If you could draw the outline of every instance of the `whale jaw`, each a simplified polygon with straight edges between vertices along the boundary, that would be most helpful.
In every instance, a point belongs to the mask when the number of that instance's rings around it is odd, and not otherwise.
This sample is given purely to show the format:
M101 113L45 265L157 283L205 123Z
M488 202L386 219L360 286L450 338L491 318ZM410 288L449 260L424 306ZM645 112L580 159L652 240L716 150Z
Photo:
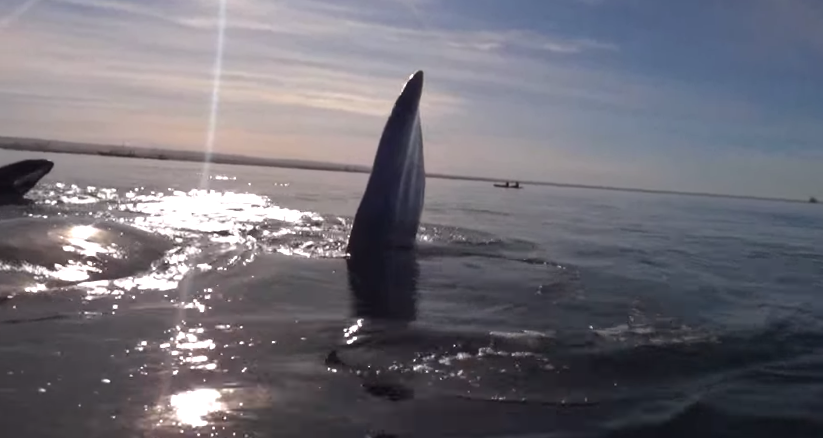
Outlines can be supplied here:
M366 188L355 216L347 248L349 255L353 257L360 253L414 248L424 203L425 187L425 173L422 131L419 109L423 85L423 71L416 71L408 80L396 101L382 133Z
M0 167L0 204L9 202L13 202L21 200L25 194L29 192L41 179L51 171L54 165L53 161L42 159L32 159L28 160L24 160Z

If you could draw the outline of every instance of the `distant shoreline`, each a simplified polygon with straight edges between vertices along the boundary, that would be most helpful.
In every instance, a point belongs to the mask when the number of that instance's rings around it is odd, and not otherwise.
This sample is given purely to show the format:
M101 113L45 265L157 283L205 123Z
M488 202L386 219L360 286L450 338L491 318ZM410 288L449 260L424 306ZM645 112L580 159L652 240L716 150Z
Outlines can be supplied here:
M186 151L139 147L132 147L16 137L0 137L0 149L22 151L107 156L117 158L146 159L193 162L204 162L206 155L201 152ZM305 170L359 173L370 173L370 166L330 163L305 160L259 158L247 156L214 153L211 157L211 162L219 164L285 168ZM686 196L723 198L786 202L808 202L808 198L798 199L710 193L618 187L514 179L507 179L520 182L522 186L530 185L629 192ZM507 180L497 178L427 173L427 178L484 182L498 182Z

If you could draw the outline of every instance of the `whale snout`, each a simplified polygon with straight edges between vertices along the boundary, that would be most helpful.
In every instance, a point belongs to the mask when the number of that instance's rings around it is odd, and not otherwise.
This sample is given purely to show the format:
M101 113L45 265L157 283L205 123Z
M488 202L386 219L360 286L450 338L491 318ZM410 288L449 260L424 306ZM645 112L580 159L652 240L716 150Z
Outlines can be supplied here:
M23 197L30 190L45 176L53 169L54 165L52 161L45 159L29 159L13 163L0 168L0 198L7 199L11 199Z
M399 97L397 103L399 105L413 105L409 112L416 112L418 108L417 108L421 99L424 80L424 74L422 70L418 70L410 76Z
M46 159L33 159L20 162L18 163L21 164L21 172L32 174L41 174L44 176L52 170L54 166L54 162Z
M34 160L36 165L40 167L40 169L46 171L44 172L49 172L53 169L54 165L52 161L44 159L36 159L38 160Z

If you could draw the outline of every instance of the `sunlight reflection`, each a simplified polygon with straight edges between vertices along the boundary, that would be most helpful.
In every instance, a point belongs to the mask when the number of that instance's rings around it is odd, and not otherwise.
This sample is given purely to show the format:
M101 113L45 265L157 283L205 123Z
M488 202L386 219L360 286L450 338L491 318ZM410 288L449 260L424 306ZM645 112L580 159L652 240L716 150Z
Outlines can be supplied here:
M67 252L72 252L89 257L93 257L104 254L110 256L122 255L117 249L115 245L111 244L107 247L99 243L88 240L96 236L100 230L90 226L77 226L70 229L64 237L68 244L63 246L63 250Z
M58 264L54 265L55 270L52 277L59 280L69 282L81 282L87 280L91 277L89 273L94 272L98 273L102 271L98 268L78 263L74 261L70 261L65 265Z
M233 430L233 419L244 416L242 410L266 406L272 401L272 394L263 388L247 387L219 388L205 386L175 393L156 405L146 419L148 428L157 431L164 428L174 435L161 434L161 436L237 437L250 436ZM146 436L157 436L154 432Z
M69 282L80 282L90 279L92 274L102 272L101 267L95 263L101 256L114 257L118 256L122 257L122 253L116 245L111 244L105 245L92 240L100 240L101 230L93 226L81 225L71 227L67 229L62 228L56 231L57 237L66 243L60 248L65 252L78 254L86 258L78 260L67 258L64 263L54 263L53 272L43 271L39 272L57 280Z
M221 396L220 392L214 389L202 388L173 395L170 400L170 404L174 412L176 420L179 424L193 427L200 427L209 425L205 418L209 415L225 409L225 405L220 400Z
M85 225L72 227L68 233L69 237L73 239L77 239L86 240L93 236L100 231L94 227Z
M186 328L178 326L173 329L173 336L169 338L169 342L162 343L158 347L162 350L167 350L169 355L175 358L178 365L173 366L172 371L177 372L181 366L187 367L192 370L205 370L212 371L217 369L217 363L209 358L207 353L216 349L217 346L213 339L204 338L205 329L201 327L193 328ZM136 347L136 350L145 346L141 344Z
M358 338L357 334L362 331L363 327L364 320L361 318L356 320L354 324L344 330L344 337L346 340L346 344L350 345L356 342Z
M141 275L110 280L103 280L85 283L81 286L88 290L89 298L111 295L125 291L142 291L147 290L166 291L175 289L179 283L189 271L188 260L199 253L200 249L188 247L180 249L166 255L162 261L165 268L157 270L152 270Z
M266 197L250 193L223 192L211 190L192 190L188 192L175 191L165 197L161 194L137 195L132 199L133 203L122 207L131 211L148 215L142 222L154 229L159 227L172 229L205 232L226 232L230 234L238 234L242 227L273 220L289 223L297 223L310 214L301 211L283 208L270 204Z
M133 188L123 189L57 183L49 187L54 200L66 203L103 203L107 211L101 216L94 215L94 223L54 228L48 231L50 238L58 243L55 251L46 254L45 264L19 263L7 266L0 264L0 271L7 271L27 280L18 286L19 290L34 293L69 284L87 291L86 299L93 299L148 290L167 291L179 287L181 281L192 272L220 271L251 262L260 250L302 257L339 257L344 255L348 226L342 218L328 219L316 213L285 208L275 205L268 197L253 193L196 189L190 190ZM132 257L143 249L107 227L99 226L99 222L111 221L168 238L174 247L150 262L151 266L141 271L112 276L121 270L128 270ZM173 301L182 308L203 312L210 308L208 301L186 298ZM218 244L217 250L204 252L201 242L205 238L210 243ZM238 177L216 174L213 179L232 181Z
M24 291L28 293L33 293L42 292L46 290L47 290L46 284L38 283L37 284L27 287L24 288Z

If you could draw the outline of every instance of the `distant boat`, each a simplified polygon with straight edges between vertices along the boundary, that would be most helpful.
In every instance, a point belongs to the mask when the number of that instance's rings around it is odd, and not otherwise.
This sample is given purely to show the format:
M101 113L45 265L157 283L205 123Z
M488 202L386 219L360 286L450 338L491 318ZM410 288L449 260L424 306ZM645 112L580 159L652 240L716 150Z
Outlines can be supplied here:
M811 197L809 200L809 203L818 203L818 201L815 197Z
M522 188L522 187L519 182L515 181L514 183L509 183L511 182L507 181L504 183L493 183L494 187L503 188L519 189Z

